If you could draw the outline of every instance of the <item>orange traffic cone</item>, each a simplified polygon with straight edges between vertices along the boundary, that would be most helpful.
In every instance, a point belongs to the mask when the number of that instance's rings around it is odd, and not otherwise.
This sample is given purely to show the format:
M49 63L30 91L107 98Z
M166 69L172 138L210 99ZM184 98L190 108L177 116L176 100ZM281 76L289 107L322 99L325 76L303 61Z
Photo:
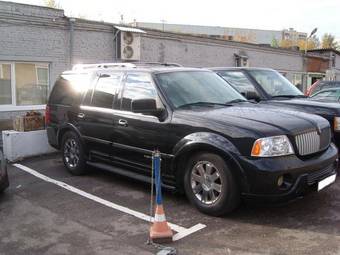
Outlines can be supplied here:
M159 152L155 152L153 156L153 166L155 174L156 197L156 207L154 219L153 224L150 229L150 238L152 242L159 243L163 243L170 242L172 241L173 233L168 224L165 216L164 209L162 203L161 185L160 162L160 154Z
M166 220L164 210L162 205L157 205L156 207L154 220L153 224L150 229L150 238L153 242L158 243L167 243L172 241L173 233Z

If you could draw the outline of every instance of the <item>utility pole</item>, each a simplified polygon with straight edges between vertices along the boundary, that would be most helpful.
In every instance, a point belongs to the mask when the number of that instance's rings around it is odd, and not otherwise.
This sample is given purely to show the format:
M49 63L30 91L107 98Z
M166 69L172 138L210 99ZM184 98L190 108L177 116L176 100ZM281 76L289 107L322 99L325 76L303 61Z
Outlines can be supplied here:
M161 20L162 24L162 30L164 33L165 29L165 24L166 20L163 19Z
M305 44L305 56L307 53L308 43L308 39L312 37L317 31L319 29L315 28L314 28L310 34L310 35L306 37Z
M317 28L314 28L310 34L310 35L306 37L305 46L303 61L304 61L303 66L304 64L304 69L305 73L303 77L304 77L303 82L303 91L306 91L308 88L308 60L307 56L308 40L310 38L317 32Z

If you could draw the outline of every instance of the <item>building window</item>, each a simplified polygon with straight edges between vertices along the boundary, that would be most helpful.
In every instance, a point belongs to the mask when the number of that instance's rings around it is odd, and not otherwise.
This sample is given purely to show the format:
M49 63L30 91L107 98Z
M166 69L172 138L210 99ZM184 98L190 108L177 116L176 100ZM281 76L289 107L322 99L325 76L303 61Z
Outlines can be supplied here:
M11 65L9 64L1 64L0 62L0 106L3 105L11 105L12 103L12 99L11 80Z
M293 73L293 78L292 83L302 91L303 91L303 77L301 73L295 73L294 75Z
M13 110L22 108L23 109L29 108L29 106L41 106L46 105L49 87L49 65L45 63L31 63L23 62L21 63L17 62L15 63L0 63L0 110L13 109Z

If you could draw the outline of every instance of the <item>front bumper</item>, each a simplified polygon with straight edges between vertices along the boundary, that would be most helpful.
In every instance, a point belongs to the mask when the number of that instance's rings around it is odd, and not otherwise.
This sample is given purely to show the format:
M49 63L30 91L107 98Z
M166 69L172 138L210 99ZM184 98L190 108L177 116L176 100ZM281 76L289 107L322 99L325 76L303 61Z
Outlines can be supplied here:
M7 171L7 163L5 159L1 150L0 151L0 192L7 188L9 185L9 183Z
M243 191L242 195L244 199L259 200L267 202L284 202L295 199L304 195L311 191L317 191L318 182L326 178L327 177L337 173L338 163L338 151L335 145L331 143L331 146L324 152L319 155L306 159L301 159L294 155L285 157L255 159L250 159L250 158L243 160L241 164L247 175L248 190ZM285 176L288 184L278 187L278 178L281 176Z
M9 182L8 177L7 170L0 170L0 192L7 188L9 186ZM2 171L4 172L1 172Z

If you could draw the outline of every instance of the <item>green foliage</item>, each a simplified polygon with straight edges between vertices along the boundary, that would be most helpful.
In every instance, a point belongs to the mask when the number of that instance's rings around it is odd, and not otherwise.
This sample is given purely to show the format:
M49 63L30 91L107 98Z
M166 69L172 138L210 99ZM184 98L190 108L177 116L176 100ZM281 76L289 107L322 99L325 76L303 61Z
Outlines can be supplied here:
M271 47L278 48L279 47L279 43L277 39L274 37L273 38L271 43Z

